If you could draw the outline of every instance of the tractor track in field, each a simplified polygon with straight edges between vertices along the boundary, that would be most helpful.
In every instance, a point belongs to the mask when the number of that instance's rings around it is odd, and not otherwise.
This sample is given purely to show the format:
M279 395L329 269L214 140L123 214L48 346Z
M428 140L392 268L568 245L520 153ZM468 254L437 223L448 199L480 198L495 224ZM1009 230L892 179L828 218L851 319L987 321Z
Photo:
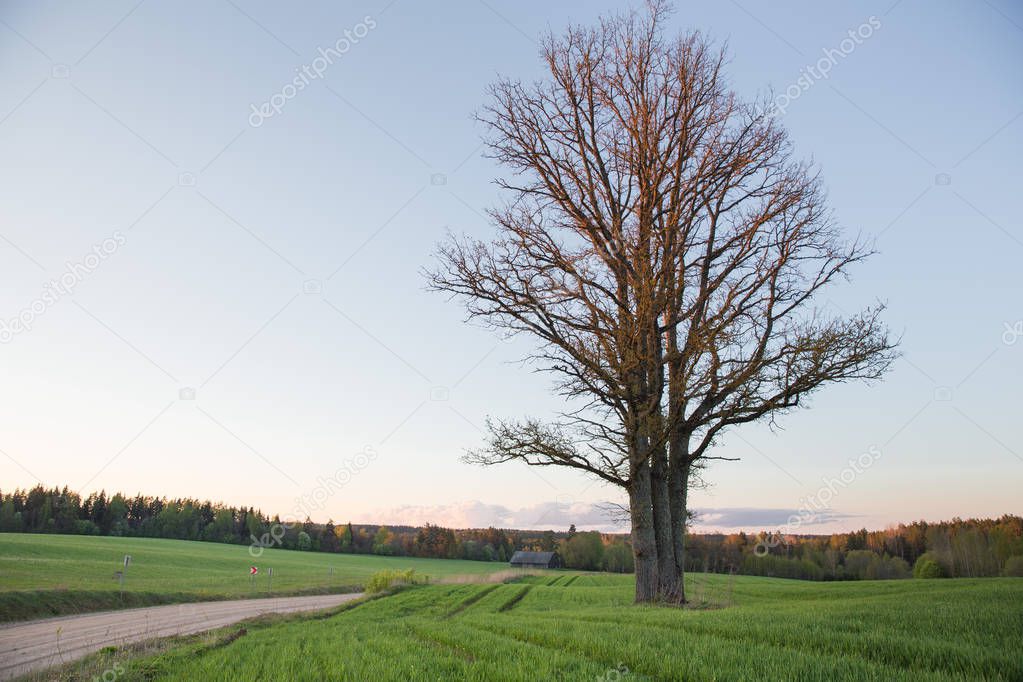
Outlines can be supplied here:
M223 627L242 620L269 613L290 613L331 608L364 596L360 593L187 603L84 614L0 625L0 680L5 680L72 661L109 646L116 646L158 638L199 632Z
M443 616L447 619L454 617L482 599L502 586L498 584L478 591L461 602L453 609Z
M505 613L515 608L524 597L533 589L534 585L527 585L498 608L498 612Z

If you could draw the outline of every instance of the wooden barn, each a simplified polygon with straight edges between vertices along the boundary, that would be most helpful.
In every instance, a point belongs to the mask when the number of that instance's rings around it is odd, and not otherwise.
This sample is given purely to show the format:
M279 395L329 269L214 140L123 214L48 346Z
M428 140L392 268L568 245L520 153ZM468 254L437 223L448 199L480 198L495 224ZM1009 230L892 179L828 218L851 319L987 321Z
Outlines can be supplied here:
M510 565L514 568L550 569L561 568L562 564L560 558L556 552L516 551L510 559Z

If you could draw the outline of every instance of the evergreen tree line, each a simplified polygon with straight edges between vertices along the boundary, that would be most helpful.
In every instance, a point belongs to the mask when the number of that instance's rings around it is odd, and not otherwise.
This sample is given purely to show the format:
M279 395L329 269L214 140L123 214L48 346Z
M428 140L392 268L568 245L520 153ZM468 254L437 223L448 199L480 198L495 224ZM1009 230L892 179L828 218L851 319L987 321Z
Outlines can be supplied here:
M289 524L251 507L237 507L189 498L168 498L95 492L84 498L71 490L37 486L28 490L0 491L0 532L50 533L162 538L240 544L260 548L278 547L295 550L508 562L515 550L558 551L566 568L626 573L634 571L632 549L626 535L576 531L574 524L567 532L488 529L451 529L429 524L419 527L302 522ZM1007 515L997 519L958 519L934 523L922 521L878 531L863 530L829 535L780 535L768 533L689 534L687 570L734 573L816 580L885 579L916 577L982 577L1023 574L1023 517Z
M191 498L166 498L138 495L131 497L118 493L108 496L105 491L95 492L84 498L70 489L35 487L28 490L0 491L0 532L48 533L160 538L251 545L258 554L263 549L277 547L296 550L462 559L506 562L517 548L532 539L494 528L454 530L428 524L423 527L379 527L363 525L303 522L285 524L278 516L270 517L251 507L237 507Z

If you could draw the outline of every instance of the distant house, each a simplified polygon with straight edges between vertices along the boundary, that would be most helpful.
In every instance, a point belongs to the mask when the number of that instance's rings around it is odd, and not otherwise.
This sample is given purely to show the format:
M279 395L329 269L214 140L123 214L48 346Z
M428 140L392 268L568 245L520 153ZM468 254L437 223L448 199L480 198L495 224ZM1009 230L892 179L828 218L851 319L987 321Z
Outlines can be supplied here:
M560 558L556 552L516 551L510 559L510 565L515 568L553 569L562 567L562 563Z

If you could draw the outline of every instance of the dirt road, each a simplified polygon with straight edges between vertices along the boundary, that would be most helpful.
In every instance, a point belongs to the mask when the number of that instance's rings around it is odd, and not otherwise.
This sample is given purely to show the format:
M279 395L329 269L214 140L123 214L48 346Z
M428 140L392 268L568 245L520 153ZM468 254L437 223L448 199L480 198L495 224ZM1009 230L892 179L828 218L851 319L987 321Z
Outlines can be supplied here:
M72 661L107 646L118 645L160 637L193 633L216 628L265 613L284 613L329 608L363 596L359 593L294 597L253 599L169 605L46 619L0 626L0 680L7 680L29 672Z

